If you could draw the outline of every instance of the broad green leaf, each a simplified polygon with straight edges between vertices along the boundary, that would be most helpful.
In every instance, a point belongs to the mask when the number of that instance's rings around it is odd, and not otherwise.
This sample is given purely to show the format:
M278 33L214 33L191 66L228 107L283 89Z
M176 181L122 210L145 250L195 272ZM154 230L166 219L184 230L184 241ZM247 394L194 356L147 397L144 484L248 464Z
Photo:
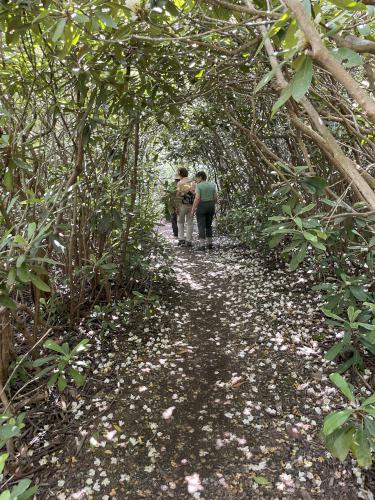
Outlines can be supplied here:
M359 467L366 467L371 465L372 461L370 444L366 433L362 427L356 431L353 437L351 449L358 462Z
M38 486L32 486L32 487L28 489L23 493L17 497L17 500L26 500L30 498L35 495L38 491Z
M355 10L362 11L366 11L366 5L360 2L356 2L355 0L327 0L331 3L343 9L351 11L357 11Z
M330 379L340 390L350 401L354 402L355 398L350 388L348 383L346 381L340 374L336 373L332 373L329 377Z
M77 387L80 387L84 385L85 379L83 375L77 370L73 368L69 368L68 372L69 374L73 379Z
M64 375L60 374L58 381L58 390L61 392L63 392L67 385L67 381Z
M339 427L343 425L353 413L355 411L350 409L345 409L332 413L325 417L324 422L323 428L323 432L325 435L329 435Z
M361 406L363 407L369 405L375 404L375 392L374 394L363 401Z
M8 490L5 491L0 494L0 500L11 500L11 498L10 491Z
M268 479L266 477L262 476L253 476L252 479L258 484L263 486L264 485L269 485L270 483Z
M342 342L337 342L339 343L334 344L327 352L324 357L325 359L330 361L334 360L337 356L339 354L345 350L346 349L346 345Z
M31 273L30 274L30 278L33 284L39 289L46 292L50 292L51 290L51 288L43 281L37 276L35 274Z
M1 293L0 296L0 305L10 309L14 311L17 307L17 305L14 301L14 300L9 297L10 296L4 293Z
M58 21L57 21L55 29L52 37L52 41L55 42L56 42L62 37L67 20L66 18L63 18Z
M27 269L25 265L23 265L17 269L17 276L21 282L26 283L30 282L31 280L31 274L29 270Z
M322 307L321 309L322 311L327 317L335 319L339 321L343 321L343 318L342 318L329 309Z
M55 385L57 380L59 376L59 373L57 372L50 377L47 383L47 387L50 388Z
M300 215L304 213L308 212L314 208L315 208L316 204L315 203L311 203L311 204L304 206L301 207L296 210L296 215Z
M107 14L100 11L96 11L96 14L100 21L106 26L112 28L116 28L117 26L117 24L112 17L108 16Z
M311 84L313 73L313 66L311 57L306 56L303 62L297 71L291 82L291 93L293 97L297 102L301 100L304 95L305 95Z
M348 48L336 48L331 50L332 55L346 68L352 68L358 66L363 66L364 62L363 58L356 52Z
M292 88L290 84L288 86L283 89L278 100L275 102L272 108L271 117L272 118L281 107L288 101L292 94Z
M305 239L311 242L317 242L318 240L316 235L307 231L303 231L303 235Z
M351 447L353 439L353 435L355 430L353 427L348 428L340 429L337 436L334 441L329 448L330 452L341 461L345 460Z
M13 188L13 174L11 170L9 168L5 173L3 179L3 185L7 192L11 192Z
M4 453L0 455L0 474L2 473L6 462L9 456L9 454L8 453Z
M37 223L33 222L28 225L28 240L30 241L35 232L36 228L36 224Z
M25 492L27 490L31 483L31 479L22 479L12 488L11 492L14 497L17 497L17 500L18 500L19 496Z
M274 69L269 72L261 79L257 85L254 90L254 94L258 92L274 78L275 74L275 69Z
M54 341L52 339L48 339L43 345L44 348L52 350L62 354L66 354L65 353L62 347Z
M294 255L289 265L289 266L292 271L295 270L304 259L306 254L307 244L303 243L301 247L299 249Z

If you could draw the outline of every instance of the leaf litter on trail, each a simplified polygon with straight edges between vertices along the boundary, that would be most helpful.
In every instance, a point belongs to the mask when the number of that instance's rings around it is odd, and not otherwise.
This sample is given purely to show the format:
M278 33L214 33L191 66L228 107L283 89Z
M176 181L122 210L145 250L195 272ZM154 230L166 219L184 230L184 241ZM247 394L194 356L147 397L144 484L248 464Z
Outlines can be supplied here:
M315 335L332 334L319 315L319 298L306 290L294 291L304 278L302 270L292 274L282 269L268 270L260 255L227 248L222 251L202 257L178 250L175 257L177 276L185 278L167 287L153 317L132 323L129 331L107 331L100 339L92 335L96 351L92 360L93 379L87 393L82 395L81 414L77 419L78 432L88 432L90 438L84 442L72 475L64 460L64 452L54 454L55 463L48 459L56 480L53 490L56 498L67 498L80 490L96 498L103 498L116 488L118 498L156 498L160 495L188 498L187 494L209 498L297 498L302 492L315 498L338 498L356 494L357 489L363 488L363 478L355 464L341 464L332 459L319 440L319 432L324 416L338 405L337 391L331 387L321 363L322 353ZM65 484L59 487L57 481L65 478ZM87 471L95 470L95 476L88 476ZM122 318L119 310L115 317Z

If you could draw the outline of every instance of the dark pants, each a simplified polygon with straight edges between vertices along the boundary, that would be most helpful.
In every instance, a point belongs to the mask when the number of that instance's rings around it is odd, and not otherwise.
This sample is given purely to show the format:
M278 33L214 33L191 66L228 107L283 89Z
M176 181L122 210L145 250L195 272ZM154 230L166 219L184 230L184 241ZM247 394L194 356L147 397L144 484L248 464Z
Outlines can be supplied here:
M174 236L177 237L178 235L177 217L177 213L175 211L171 216L171 220L173 232Z
M212 224L215 213L215 203L212 201L201 201L197 208L197 221L198 225L199 239L212 238Z

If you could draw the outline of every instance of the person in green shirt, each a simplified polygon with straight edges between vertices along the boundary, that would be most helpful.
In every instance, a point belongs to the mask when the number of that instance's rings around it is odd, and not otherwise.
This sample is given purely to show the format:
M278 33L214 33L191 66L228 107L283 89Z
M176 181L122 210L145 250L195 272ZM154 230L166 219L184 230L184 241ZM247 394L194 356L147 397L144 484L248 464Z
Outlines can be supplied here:
M218 200L217 189L215 183L207 181L207 175L204 171L200 171L196 175L195 198L192 209L192 214L196 213L197 217L198 229L200 244L199 250L213 249L212 238L212 224L215 213L215 206Z

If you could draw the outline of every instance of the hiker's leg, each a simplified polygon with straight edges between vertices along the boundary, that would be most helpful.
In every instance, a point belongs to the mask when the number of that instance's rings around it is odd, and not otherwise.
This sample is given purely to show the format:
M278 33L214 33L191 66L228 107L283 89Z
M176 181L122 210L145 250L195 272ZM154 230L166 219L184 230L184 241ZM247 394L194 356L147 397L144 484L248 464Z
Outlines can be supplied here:
M192 242L193 226L193 216L191 210L191 206L188 206L190 210L188 211L186 216L187 218L187 229L186 240L189 244L190 243Z
M205 249L206 229L206 221L205 208L203 203L202 202L198 205L197 212L198 233L199 243L199 249Z
M213 234L212 227L213 220L215 213L215 207L213 202L211 205L211 201L209 206L207 206L206 219L206 237L208 238L212 238Z
M211 204L207 207L206 222L206 230L207 244L209 249L212 248L212 235L213 237L212 225L215 212L215 207L214 203L209 203Z
M184 205L181 205L179 208L177 223L178 223L178 237L179 241L184 241L185 239L185 214Z
M177 214L175 211L171 216L171 221L173 233L175 237L178 237L178 231L177 218Z

